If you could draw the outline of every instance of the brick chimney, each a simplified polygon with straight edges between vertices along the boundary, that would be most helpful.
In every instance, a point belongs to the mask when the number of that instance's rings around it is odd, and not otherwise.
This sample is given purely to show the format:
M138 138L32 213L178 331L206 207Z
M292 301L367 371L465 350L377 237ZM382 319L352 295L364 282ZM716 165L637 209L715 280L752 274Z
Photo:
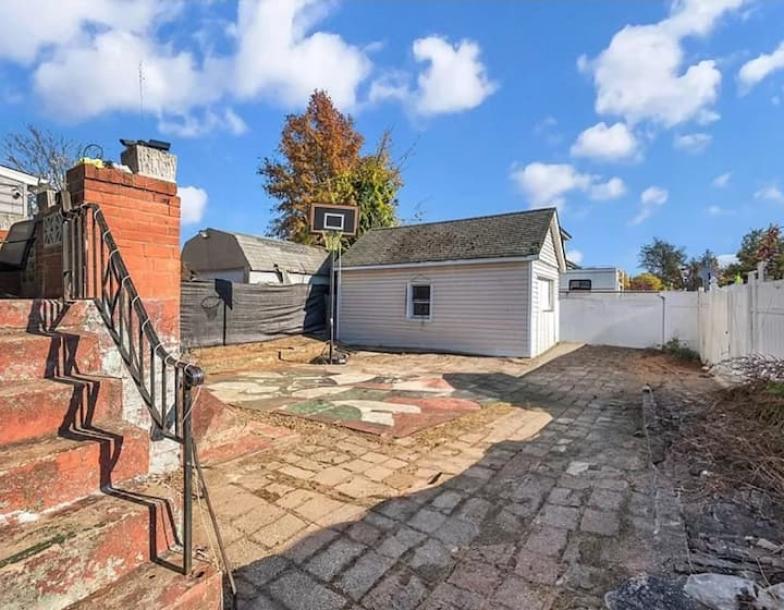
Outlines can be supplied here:
M167 151L148 147L141 143L130 143L121 157L135 171L129 172L114 168L99 168L85 164L70 169L67 174L67 181L73 204L95 203L100 206L128 270L161 339L172 345L179 345L180 285L180 201L175 180L176 157Z

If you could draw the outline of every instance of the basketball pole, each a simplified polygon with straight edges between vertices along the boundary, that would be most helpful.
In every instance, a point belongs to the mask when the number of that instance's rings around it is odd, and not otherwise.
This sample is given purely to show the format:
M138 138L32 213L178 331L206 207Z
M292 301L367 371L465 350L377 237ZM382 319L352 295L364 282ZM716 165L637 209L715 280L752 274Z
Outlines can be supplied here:
M328 361L330 365L333 364L334 338L335 299L334 281L335 277L335 253L334 248L331 248L330 281L330 330L329 353L329 357Z

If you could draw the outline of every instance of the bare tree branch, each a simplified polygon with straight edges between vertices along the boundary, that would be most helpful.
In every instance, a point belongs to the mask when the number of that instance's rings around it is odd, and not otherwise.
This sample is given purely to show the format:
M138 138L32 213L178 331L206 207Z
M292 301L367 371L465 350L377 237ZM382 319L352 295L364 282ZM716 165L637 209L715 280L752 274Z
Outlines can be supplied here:
M24 131L7 134L2 141L1 147L3 158L3 163L14 169L48 180L57 191L66 187L65 177L66 171L75 164L82 148L82 144L28 123Z

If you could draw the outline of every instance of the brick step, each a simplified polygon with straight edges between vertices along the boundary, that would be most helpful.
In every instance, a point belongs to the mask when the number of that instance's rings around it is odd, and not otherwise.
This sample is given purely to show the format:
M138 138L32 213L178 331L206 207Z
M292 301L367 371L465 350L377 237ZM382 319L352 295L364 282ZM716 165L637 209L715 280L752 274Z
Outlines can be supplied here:
M0 608L7 610L59 610L86 598L110 585L148 561L159 561L174 542L171 513L176 511L173 503L163 499L172 497L170 488L149 484L126 485L112 495L96 494L58 511L43 515L35 522L3 526L0 531Z
M71 375L97 373L100 367L100 353L98 336L92 333L79 331L57 332L37 334L11 330L2 330L0 334L0 382L37 379Z
M0 383L0 446L55 434L61 427L70 425L87 426L111 419L119 420L122 412L122 384L119 379L104 377L90 377L81 376L64 379L40 379Z
M130 424L112 424L111 429L83 428L61 433L62 435L28 441L0 448L0 517L10 521L28 520L38 513L79 499L100 489L147 474L149 462L149 438L146 432Z
M63 301L55 299L1 299L0 304L0 329L12 329L34 331L47 330L52 329L67 307Z
M222 573L206 562L195 562L192 576L187 577L168 568L153 563L145 564L109 586L70 607L69 610L121 610L138 609L195 610L220 610L222 606ZM180 564L180 557L171 554L172 563Z

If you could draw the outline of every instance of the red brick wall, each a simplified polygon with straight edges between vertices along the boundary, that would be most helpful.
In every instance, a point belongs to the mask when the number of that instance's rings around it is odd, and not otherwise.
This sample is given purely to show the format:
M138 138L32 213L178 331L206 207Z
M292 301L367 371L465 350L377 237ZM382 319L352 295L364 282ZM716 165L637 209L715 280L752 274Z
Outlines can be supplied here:
M67 175L68 187L74 204L95 203L100 206L138 291L162 339L170 341L179 341L180 279L180 204L176 184L108 168L99 169L88 165L81 165L70 169Z

